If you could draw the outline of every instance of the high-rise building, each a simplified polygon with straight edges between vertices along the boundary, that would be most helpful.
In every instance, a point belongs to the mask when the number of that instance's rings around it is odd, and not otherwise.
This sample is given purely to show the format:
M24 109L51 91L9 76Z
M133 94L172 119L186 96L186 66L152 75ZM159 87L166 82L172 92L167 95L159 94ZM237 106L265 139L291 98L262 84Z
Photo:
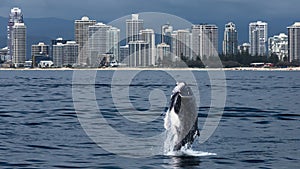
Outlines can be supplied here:
M144 21L141 19L139 19L139 14L132 14L132 18L131 19L127 19L126 22L126 40L127 44L132 41L137 41L141 40L139 38L139 34L140 30L143 30Z
M75 20L75 40L76 42L79 46L79 50L78 61L80 65L87 65L88 57L88 44L87 44L89 36L89 26L95 25L96 24L96 20L91 20L87 17L85 16L80 20Z
M251 46L250 49L250 54L253 56L257 55L259 56L263 56L267 54L267 44L268 34L268 25L266 22L258 21L249 24L249 41Z
M171 56L170 45L169 45L165 43L162 43L157 45L156 61L156 65L160 65L159 66L163 65L163 61L171 61Z
M128 66L131 67L147 67L151 65L151 62L149 52L149 43L148 43L144 41L132 41L127 45L129 45L129 49Z
M251 54L250 53L250 49L251 45L248 43L243 43L243 44L238 46L238 50L240 54L247 55Z
M192 50L193 58L196 59L197 57L201 57L199 58L202 59L205 57L207 58L211 56L218 56L218 28L216 25L210 24L201 24L199 25L193 25L192 28Z
M50 52L49 48L50 49L49 45L44 44L46 43L40 42L36 45L32 45L31 48L31 56L43 55L44 56L49 57L49 50Z
M182 59L189 60L191 57L191 35L189 30L187 29L183 29L185 30L181 30L173 31L172 36L172 52L176 58L177 59L173 58L173 60Z
M5 62L9 60L8 49L8 47L6 47L1 49L0 50L0 62Z
M111 27L109 31L108 32L108 53L109 53L114 57L112 58L116 61L120 61L120 29L119 29L115 27Z
M99 60L100 56L107 53L108 34L108 31L110 28L111 27L102 23L98 23L92 26L89 26L89 30L88 31L89 35L88 46L89 44L88 51L88 61L89 59L88 65L93 66L94 68L94 66L98 67L100 62Z
M148 54L149 52L150 61L150 65L155 65L155 57L156 53L155 40L155 34L153 29L144 29L146 30L141 30L140 33L140 40L149 43L149 50Z
M198 58L198 57L201 58L200 55L200 37L202 30L201 30L203 26L201 25L193 25L191 30L192 34L192 56L194 60Z
M270 57L272 54L276 54L278 56L279 60L284 61L285 57L287 60L288 56L288 36L284 33L280 33L279 35L275 35L275 36L269 38L268 41L268 53Z
M70 66L74 66L77 62L78 57L79 45L74 41L67 41L66 44L58 43L54 45L53 46L53 56L54 66L57 67Z
M64 46L64 54L63 65L70 65L74 66L73 65L78 63L79 45L74 41L68 41Z
M53 59L49 56L50 49L49 45L46 45L42 42L40 42L36 45L32 45L31 47L31 51L32 65L30 66L35 67L39 66L40 62L43 61L49 61Z
M70 41L72 40L67 40L60 37L61 38L54 39L56 40L51 40L51 46L58 44L58 43L65 44L69 41Z
M67 40L60 37L54 40L51 40L51 50L49 51L51 51L50 55L52 58L54 63L54 58L53 57L54 53L53 48L54 50L53 46L59 44L65 44L69 41L70 41L72 40Z
M52 49L53 62L55 67L63 67L63 62L64 52L63 48L64 50L64 44L62 43L55 43L57 44L53 44Z
M11 61L13 58L13 36L13 28L16 23L24 23L23 19L23 15L21 9L16 7L14 8L12 8L9 15L9 19L7 29L7 40L8 54Z
M92 26L89 26L89 37L90 37L88 42L89 46L89 58L89 65L94 67L98 67L99 65L99 58L103 56L105 54L110 54L109 56L115 57L114 58L114 59L118 59L119 55L119 48L120 34L120 30L111 26L102 23L98 23Z
M223 54L226 55L235 55L239 52L237 50L238 44L238 35L235 24L231 22L229 22L229 23L225 25L224 37L223 44Z
M297 60L300 61L300 22L296 22L291 26L288 27L288 51L289 61L292 62L293 60Z
M24 65L26 60L26 27L24 23L15 23L13 27L12 28L12 50L9 52L13 52L12 55L13 53L12 63L17 67Z
M170 48L172 43L172 39L171 35L173 31L173 27L168 23L164 25L163 25L161 29L162 29L161 32L161 43L164 43L170 46Z
M123 63L127 61L129 58L129 46L127 45L123 46L120 46L120 50L119 61L118 59L119 63Z

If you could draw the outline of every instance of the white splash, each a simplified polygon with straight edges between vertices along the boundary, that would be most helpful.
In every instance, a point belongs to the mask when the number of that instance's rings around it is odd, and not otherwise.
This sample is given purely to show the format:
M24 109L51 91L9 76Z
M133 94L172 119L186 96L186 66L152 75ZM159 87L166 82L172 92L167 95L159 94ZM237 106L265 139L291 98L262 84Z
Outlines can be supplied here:
M168 110L164 119L164 126L166 130L166 136L164 144L164 154L168 154L167 153L172 151L174 146L175 146L178 141L178 138L177 129L180 125L180 121L178 115L175 113L174 108L170 110Z
M190 156L197 157L210 156L214 156L218 154L213 153L198 151L193 150L192 147L188 148L187 147L187 146L182 147L179 151L173 151L174 146L178 143L178 133L177 131L180 125L180 121L178 115L175 113L174 108L170 110L168 110L164 119L164 126L166 130L166 132L164 144L164 155L171 156Z
M176 157L180 156L178 157L185 156L198 157L211 156L215 156L218 154L214 153L205 152L192 150L191 148L189 149L182 149L179 151L171 151L166 154L168 156Z

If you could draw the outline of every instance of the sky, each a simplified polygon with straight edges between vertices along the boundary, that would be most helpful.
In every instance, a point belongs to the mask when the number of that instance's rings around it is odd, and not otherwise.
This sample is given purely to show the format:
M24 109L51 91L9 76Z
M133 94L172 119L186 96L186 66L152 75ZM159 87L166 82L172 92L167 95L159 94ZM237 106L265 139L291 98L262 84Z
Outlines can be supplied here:
M283 32L283 33L287 33L287 26L291 25L296 21L300 21L300 12L299 8L300 4L300 0L0 0L0 17L5 17L6 19L11 8L16 7L21 7L26 22L26 18L39 18L52 17L73 21L87 15L90 19L94 19L100 22L109 23L114 20L134 13L151 12L158 12L170 14L180 17L194 24L206 23L215 24L219 27L220 33L224 30L224 25L232 20L236 24L238 29L240 42L246 42L248 38L248 23L261 20L269 23L269 35L273 36Z
M98 20L111 21L118 18L132 13L147 12L162 12L172 14L186 19L192 22L210 21L227 20L246 20L250 21L255 20L270 20L278 18L293 18L300 15L300 11L298 8L300 5L300 0L0 0L0 16L7 17L10 8L17 6L23 9L24 16L31 18L53 17L71 20L87 15Z

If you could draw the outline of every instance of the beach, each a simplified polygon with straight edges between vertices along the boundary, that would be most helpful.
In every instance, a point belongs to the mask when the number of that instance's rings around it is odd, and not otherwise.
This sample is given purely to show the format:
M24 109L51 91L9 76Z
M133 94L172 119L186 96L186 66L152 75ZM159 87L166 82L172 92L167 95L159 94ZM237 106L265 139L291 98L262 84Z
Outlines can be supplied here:
M108 67L104 68L0 68L0 71L15 71L13 70L22 71L31 71L35 70L40 71L66 71L85 70L95 70L99 71L108 70L116 70L114 71L121 70L125 70L123 71L130 70L142 70L167 71L185 71L189 70L190 71L300 71L300 67L295 67L279 68L275 68L247 67L224 68L152 68L154 67L149 68L139 67L140 68L126 67Z

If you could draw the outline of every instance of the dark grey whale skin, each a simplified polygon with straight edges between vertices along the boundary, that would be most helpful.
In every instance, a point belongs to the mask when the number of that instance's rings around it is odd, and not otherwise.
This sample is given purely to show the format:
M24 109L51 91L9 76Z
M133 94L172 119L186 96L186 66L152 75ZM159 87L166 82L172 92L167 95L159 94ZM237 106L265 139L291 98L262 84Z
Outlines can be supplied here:
M178 136L178 140L175 145L173 149L173 151L177 151L181 149L183 146L187 145L187 147L190 147L194 141L196 137L200 135L200 133L198 129L198 114L197 112L195 98L190 87L185 83L183 82L176 84L178 85L174 88L173 93L171 97L171 101L169 109L170 112L174 108L174 112L178 115L180 122L181 126L175 128Z

